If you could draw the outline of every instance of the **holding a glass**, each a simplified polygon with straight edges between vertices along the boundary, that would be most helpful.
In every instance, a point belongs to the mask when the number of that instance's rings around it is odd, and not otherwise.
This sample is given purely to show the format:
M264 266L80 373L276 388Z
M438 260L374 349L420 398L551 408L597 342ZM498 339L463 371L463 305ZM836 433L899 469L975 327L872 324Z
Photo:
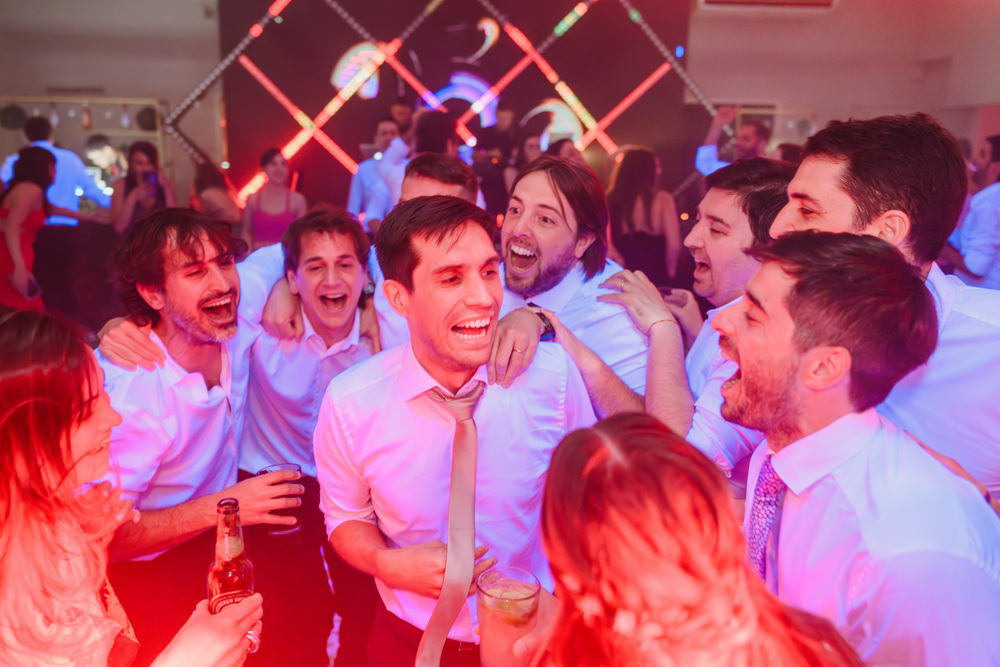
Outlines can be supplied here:
M539 580L531 573L518 567L494 567L480 575L476 583L479 628L481 640L480 647L480 656L482 667L505 667L515 664L513 648L515 642L533 630L537 624L540 589Z

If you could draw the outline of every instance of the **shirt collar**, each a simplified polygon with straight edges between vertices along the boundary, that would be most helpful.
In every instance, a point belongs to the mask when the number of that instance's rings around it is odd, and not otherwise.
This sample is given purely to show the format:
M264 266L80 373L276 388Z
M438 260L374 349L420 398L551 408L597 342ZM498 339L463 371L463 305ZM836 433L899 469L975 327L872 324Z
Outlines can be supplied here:
M527 299L519 295L514 294L508 290L505 298L515 297L525 302L529 301L552 312L558 313L569 303L572 298L587 280L581 264L578 260L560 282L547 291Z
M450 396L462 395L467 391L470 385L476 381L487 382L487 370L485 365L478 368L470 380L455 394L442 387L423 367L415 357L410 343L406 343L401 362L400 384L404 400L408 401L436 387L440 388L443 393Z
M54 144L50 141L44 140L37 141L31 142L31 146L42 147L50 150L54 148Z
M342 339L334 343L328 347L322 337L317 333L304 309L300 306L301 315L303 322L303 340L308 341L314 341L324 353L324 356L334 355L352 348L359 344L360 336L360 312L356 310L351 328L347 335Z
M938 321L939 338L945 321L949 315L963 285L957 277L947 275L940 268L936 262L932 264L925 283L933 298L935 305Z
M773 454L772 464L779 476L793 493L800 494L824 477L832 472L866 446L874 434L881 427L881 419L873 408L861 413L851 413Z
M715 308L707 310L706 313L705 322L708 323L714 318L716 314L725 310L738 303L743 299L743 295L741 294L729 302Z
M170 353L163 342L154 331L150 331L150 340L164 350L165 360L162 373L166 376L172 386L185 386L200 389L206 392L210 391L203 375L199 372L190 372L180 366ZM228 345L224 343L220 345L222 357L222 364L220 378L220 385L227 396L230 392L230 366Z

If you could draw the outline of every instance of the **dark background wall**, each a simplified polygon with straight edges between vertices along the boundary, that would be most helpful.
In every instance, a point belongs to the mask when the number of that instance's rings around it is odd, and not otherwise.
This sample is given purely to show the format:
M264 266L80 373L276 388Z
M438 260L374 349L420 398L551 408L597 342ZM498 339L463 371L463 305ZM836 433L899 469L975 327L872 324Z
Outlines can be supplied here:
M598 120L664 60L617 0L600 0L544 55ZM333 67L344 51L363 39L322 0L295 0L283 11L281 24L272 24L245 52L307 115L315 116L336 91L329 81ZM476 0L445 0L404 44L398 56L433 92L447 85L451 72L464 68L493 83L524 55L504 34L475 66L454 63L452 57L472 54L483 41L475 23L488 14ZM683 83L671 71L606 130L617 144L645 144L660 153L666 187L673 187L692 171L694 149L707 127L708 117L703 110L683 106ZM234 63L223 79L231 176L239 188L254 174L259 154L268 146L283 146L300 127L242 67ZM376 99L353 98L323 129L356 160L361 160L358 144L371 141L375 120L387 114L390 103L401 94L416 100L416 95L387 64L379 70L380 88ZM311 202L324 201L340 205L345 203L350 174L313 140L294 157L292 166L300 172L300 189ZM388 41L397 36L423 9L424 3L411 0L343 0L342 4L376 39ZM573 0L494 0L494 5L538 45L576 4ZM632 0L634 5L670 49L687 43L690 3L686 0ZM228 53L266 11L270 0L219 0L221 53ZM521 115L545 98L559 97L537 68L530 66L500 96ZM590 164L606 179L608 166L607 153L595 143L584 154ZM447 103L462 112L468 103L457 101ZM469 127L475 132L479 121L474 118Z

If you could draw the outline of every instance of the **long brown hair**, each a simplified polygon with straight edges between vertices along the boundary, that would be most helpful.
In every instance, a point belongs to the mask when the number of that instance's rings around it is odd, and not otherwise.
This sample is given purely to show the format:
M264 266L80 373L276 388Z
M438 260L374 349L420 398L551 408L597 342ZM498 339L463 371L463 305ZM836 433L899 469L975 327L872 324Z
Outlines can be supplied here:
M117 492L102 487L99 494L78 494L70 445L71 429L89 417L101 387L96 385L95 358L75 326L43 313L8 310L0 314L0 555L0 655L20 656L45 655L51 658L78 658L81 647L110 642L120 628L108 619L97 597L107 566L106 542L119 522Z
M542 522L544 543L562 606L545 657L539 660L557 665L728 665L751 666L790 665L858 665L862 664L828 622L782 606L745 562L746 544L729 498L725 481L712 462L650 415L628 413L603 420L593 428L573 431L555 449L544 492Z

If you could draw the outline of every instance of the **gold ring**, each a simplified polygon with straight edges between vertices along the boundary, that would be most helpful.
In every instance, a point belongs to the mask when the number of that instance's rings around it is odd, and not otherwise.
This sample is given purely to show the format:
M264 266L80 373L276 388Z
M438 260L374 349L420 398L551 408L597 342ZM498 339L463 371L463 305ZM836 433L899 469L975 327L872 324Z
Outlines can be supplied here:
M513 352L522 353L525 351L522 349L512 348L513 350Z

